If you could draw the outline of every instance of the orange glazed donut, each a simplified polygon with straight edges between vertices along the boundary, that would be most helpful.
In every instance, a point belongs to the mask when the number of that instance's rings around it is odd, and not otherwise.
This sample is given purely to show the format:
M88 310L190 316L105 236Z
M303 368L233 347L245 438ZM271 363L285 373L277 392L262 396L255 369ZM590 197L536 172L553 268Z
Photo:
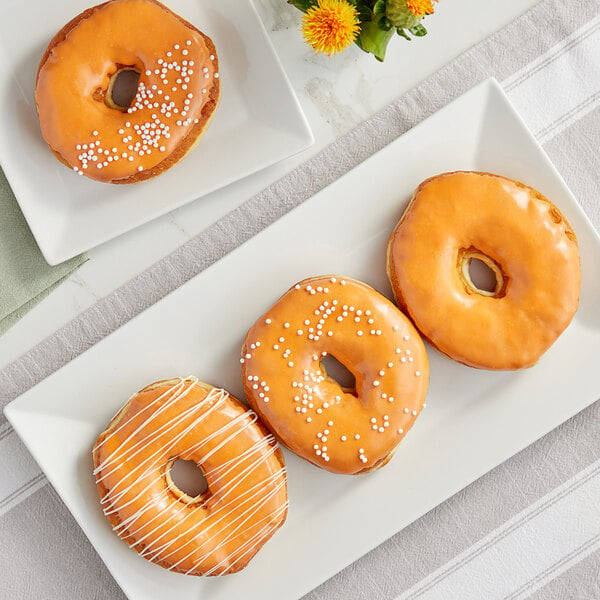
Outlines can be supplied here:
M364 283L339 276L324 276L306 279L295 285L251 327L243 344L241 361L245 391L251 405L274 434L294 452L315 465L335 473L350 474L364 473L380 467L389 461L396 447L422 410L428 386L429 370L426 352L419 335L410 322L392 303ZM355 391L342 388L338 382L329 377L321 360L330 353L355 376Z
M444 173L424 181L417 189L409 205L388 241L387 269L397 303L407 313L424 336L442 352L451 358L472 367L500 370L509 370L532 366L570 323L578 307L581 276L577 240L569 224L557 208L536 190L519 182L496 175L474 172ZM492 270L496 278L495 290L489 292L478 289L471 281L469 267L472 259L479 259Z
M52 40L41 60L37 75L35 99L43 136L57 158L78 173L99 181L114 183L134 183L156 176L175 164L195 145L206 129L220 99L220 86L216 51L212 41L192 25L155 0L113 0L84 11L61 29ZM117 76L123 69L139 72L137 94L129 107L118 106L111 93Z
M287 488L283 457L275 440L257 420L257 416L225 391L188 377L157 382L136 393L113 419L106 430L98 437L93 452L96 480L104 512L117 534L142 557L170 570L192 575L226 575L243 569L262 546L284 522L287 514ZM175 485L170 475L171 464L178 458L193 461L204 471L209 489L196 497L190 497Z

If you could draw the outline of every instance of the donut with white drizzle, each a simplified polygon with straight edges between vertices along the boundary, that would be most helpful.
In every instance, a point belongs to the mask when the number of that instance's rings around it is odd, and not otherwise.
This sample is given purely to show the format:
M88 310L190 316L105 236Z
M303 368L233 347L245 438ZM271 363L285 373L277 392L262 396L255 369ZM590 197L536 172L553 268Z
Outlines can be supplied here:
M220 99L220 82L216 49L211 39L191 24L155 0L112 0L88 9L70 21L52 39L41 60L36 79L35 100L43 137L56 157L78 174L101 182L118 183L135 183L158 175L179 161L193 148L207 128ZM139 75L137 93L130 106L119 106L111 94L117 77L123 70L136 71Z
M346 277L330 275L306 279L293 286L250 329L243 344L241 360L244 388L251 406L280 441L301 457L318 466L335 473L356 474L370 471L386 464L424 406L429 378L428 358L421 338L407 317L391 302L366 284ZM346 389L328 375L321 359L331 354L355 376L355 390Z
M275 440L257 420L257 416L225 391L200 382L193 376L154 383L135 394L113 419L106 430L98 438L93 449L94 471L103 510L114 530L128 545L143 557L169 570L192 575L226 575L243 569L264 544L283 523L287 514L287 483L282 454ZM170 467L177 458L194 461L204 472L209 490L196 497L190 497L177 487L170 476Z

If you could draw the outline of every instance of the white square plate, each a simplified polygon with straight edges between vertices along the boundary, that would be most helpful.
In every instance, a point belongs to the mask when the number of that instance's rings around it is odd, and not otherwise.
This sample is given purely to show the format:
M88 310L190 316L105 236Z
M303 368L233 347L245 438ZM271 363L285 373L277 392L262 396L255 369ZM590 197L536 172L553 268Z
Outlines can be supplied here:
M600 397L600 378L597 362L600 351L600 239L564 183L494 81L487 81L441 110L196 277L13 402L5 413L128 596L136 600L180 597L216 600L238 598L267 600L299 597L423 514ZM190 373L242 395L238 353L247 328L294 282L313 274L340 273L363 280L390 296L385 271L385 243L418 182L436 173L458 169L491 171L527 182L555 201L571 223L580 241L583 281L580 307L571 325L535 367L517 372L478 371L453 362L430 348L431 384L425 411L386 468L359 477L336 476L312 466L287 452L290 504L288 520L244 571L231 577L209 580L170 573L140 558L113 534L101 511L92 474L91 449L95 439L129 395L152 381Z
M34 101L35 78L40 58L53 35L69 20L92 4L94 0L64 0L60 2L7 0L0 4L0 162L44 257L51 264L59 263L232 182L302 150L312 144L313 137L300 106L277 58L261 22L250 0L165 0L169 7L213 38L219 54L222 88L222 99L209 128L198 146L183 160L161 176L138 185L115 185L99 183L77 175L56 160L41 136Z

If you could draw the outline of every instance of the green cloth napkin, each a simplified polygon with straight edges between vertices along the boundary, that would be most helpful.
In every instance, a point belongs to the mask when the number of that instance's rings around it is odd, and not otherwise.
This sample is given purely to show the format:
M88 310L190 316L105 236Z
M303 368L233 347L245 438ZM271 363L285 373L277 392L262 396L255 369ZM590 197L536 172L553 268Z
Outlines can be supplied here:
M87 255L81 255L53 267L48 265L42 255L24 218L12 191L1 168L0 169L0 336L4 333L82 264L87 260Z

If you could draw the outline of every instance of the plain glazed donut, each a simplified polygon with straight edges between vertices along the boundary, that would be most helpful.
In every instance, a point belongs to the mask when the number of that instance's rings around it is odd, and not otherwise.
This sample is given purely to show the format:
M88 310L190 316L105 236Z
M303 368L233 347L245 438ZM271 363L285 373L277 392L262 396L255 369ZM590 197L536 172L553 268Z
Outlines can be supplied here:
M93 452L96 480L103 510L116 533L141 556L169 570L196 575L224 575L240 571L284 522L287 514L287 496L286 477L282 454L275 440L258 421L255 414L226 392L189 377L154 383L135 394L113 419L106 430L98 437ZM194 461L204 472L209 489L195 498L188 496L175 485L170 476L170 467L177 458Z
M295 453L315 465L335 473L356 474L370 471L386 464L396 448L423 408L429 380L428 361L424 345L410 321L389 301L364 283L339 276L324 276L306 279L295 285L251 327L244 341L241 360L245 392L250 404L277 438ZM342 388L338 382L329 377L321 360L330 353L355 376L355 391Z
M58 159L78 173L99 181L114 183L134 183L158 175L178 162L198 141L206 129L221 97L217 55L213 42L199 30L155 0L113 0L86 10L63 27L51 41L41 60L37 75L35 99L43 137ZM139 73L137 94L130 107L118 107L112 99L112 87L118 73L123 70L133 70Z
M433 177L421 183L389 240L387 252L387 269L397 303L411 318L424 337L434 346L452 359L473 367L500 370L517 369L534 365L569 324L578 308L581 275L577 240L569 224L557 208L536 190L519 182L496 175L474 172L454 172ZM490 292L479 290L469 278L469 266L472 259L482 260L496 275L496 288Z

